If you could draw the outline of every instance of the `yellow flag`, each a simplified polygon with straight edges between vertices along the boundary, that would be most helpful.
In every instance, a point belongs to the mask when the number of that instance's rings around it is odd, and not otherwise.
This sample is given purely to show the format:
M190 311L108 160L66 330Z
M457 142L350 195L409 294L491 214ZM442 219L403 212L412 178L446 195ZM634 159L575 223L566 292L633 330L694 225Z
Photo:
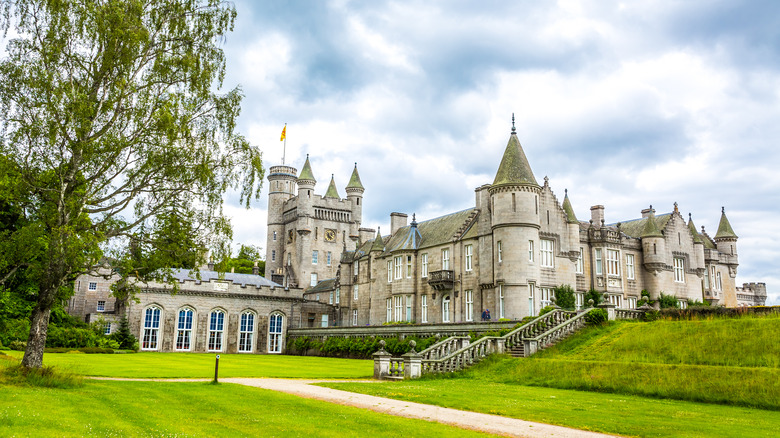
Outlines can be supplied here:
M280 141L281 141L285 140L286 136L286 124L281 134L281 136Z

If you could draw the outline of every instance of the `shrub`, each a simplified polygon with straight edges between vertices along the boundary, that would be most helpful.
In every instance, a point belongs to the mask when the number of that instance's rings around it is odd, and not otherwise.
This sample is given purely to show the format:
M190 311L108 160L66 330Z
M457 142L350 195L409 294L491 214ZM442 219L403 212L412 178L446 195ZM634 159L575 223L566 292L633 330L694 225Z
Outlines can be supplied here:
M592 289L585 293L584 300L584 305L587 306L589 305L589 300L593 299L593 306L599 305L603 300L603 293Z
M608 314L606 310L602 309L592 309L586 314L585 319L588 324L593 325L600 325L606 323L608 320Z
M563 284L554 288L554 295L556 298L556 304L560 307L567 310L574 310L575 306L575 292L573 288L568 285Z
M114 340L119 345L114 349L129 349L136 350L138 349L137 340L132 334L129 328L129 323L126 318L122 318L119 324L119 328L113 334L109 335L109 339Z
M11 350L21 351L25 351L26 349L27 343L23 341L21 341L15 340L17 341L12 341L9 346Z
M670 308L679 308L679 303L677 299L674 295L667 295L662 292L661 291L659 301L661 309Z
M554 310L555 310L555 308L551 306L546 306L539 310L538 316L542 316Z

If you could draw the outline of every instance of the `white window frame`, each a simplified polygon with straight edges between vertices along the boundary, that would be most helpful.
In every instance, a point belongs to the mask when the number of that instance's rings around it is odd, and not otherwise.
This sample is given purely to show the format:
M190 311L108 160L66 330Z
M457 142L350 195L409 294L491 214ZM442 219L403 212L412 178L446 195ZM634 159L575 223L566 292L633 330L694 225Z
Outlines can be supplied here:
M620 251L613 249L607 249L606 253L607 257L607 275L615 277L620 275Z
M528 257L529 263L533 263L534 261L534 241L529 239L528 244Z
M682 309L686 309L688 306L687 300L683 299L678 299L678 304L681 310Z
M318 274L316 273L311 273L310 286L314 287L315 286L317 285L318 281Z
M465 320L469 322L473 321L473 290L465 290L465 302L466 306L465 313Z
M577 310L581 310L584 306L584 293L582 293L578 292L574 294L575 300L575 309Z
M584 274L583 248L581 246L579 249L579 254L576 263L576 269L575 267L576 274Z
M318 250L313 250L312 253L312 263L313 265L317 265L318 263Z
M633 254L626 254L626 275L627 279L632 280L636 279L635 278L635 258Z
M354 261L353 264L353 274L354 276L358 276L359 274L359 261Z
M406 268L406 278L412 278L412 256L407 254L406 259L407 257Z
M353 300L358 300L359 287L356 283L354 286L353 284Z
M497 257L498 263L501 263L502 261L502 243L501 241L497 241L496 247L497 251Z
M238 351L240 353L253 353L254 335L257 318L253 312L249 311L243 311L239 317L239 328Z
M223 352L224 342L225 320L227 319L227 313L221 309L214 309L209 313L208 324L207 352Z
M394 303L394 320L397 321L403 321L403 298L401 295L397 295L393 297Z
M104 335L110 335L111 333L111 329L112 323L107 321L104 330Z
M274 354L278 354L282 353L282 342L284 315L279 312L274 312L269 316L268 337L268 353Z
M335 289L335 304L338 305L340 304L340 287L339 287Z
M352 324L353 326L357 326L358 324L358 311L357 309L353 309L353 313Z
M540 266L544 268L554 268L554 241L547 239L540 239Z
M451 295L447 294L442 297L442 322L445 323L449 323L451 318L450 317L450 311L451 301L450 296Z
M636 309L637 305L637 298L635 297L628 297L626 300L628 309Z
M105 307L106 301L104 300L98 300L97 302L96 311L99 312L103 312L105 311Z
M527 316L536 316L535 307L535 284L533 283L528 283L529 291L528 305L529 315Z
M386 301L386 322L392 322L393 320L392 315L393 317L392 308L392 298L387 298Z
M616 308L623 308L623 299L622 295L609 295L609 303L615 305Z
M499 284L499 301L498 299L499 307L499 319L504 318L505 318L505 298L504 293L503 284Z
M332 305L333 305L334 299L334 291L330 291L329 296L329 304Z
M442 270L449 270L450 268L450 252L448 248L444 248L443 250L442 248Z
M552 304L552 299L554 296L554 292L552 288L548 288L542 287L540 290L540 307L543 308Z
M405 301L406 309L405 320L410 323L413 319L412 310L412 295L407 295L405 297Z
M331 266L332 264L332 253L331 251L327 251L326 256L326 262L327 266Z
M387 280L390 284L393 280L393 260L388 260L387 263Z
M684 258L680 257L674 257L673 259L674 281L677 283L685 283L685 272L684 270L685 262Z
M397 279L402 279L402 273L403 275L402 266L403 261L402 256L397 256L395 257L394 258L394 279L399 280Z
M91 291L96 291L97 289L97 282L89 282L88 285L88 290Z
M141 340L141 350L152 351L158 350L162 340L161 337L160 325L162 318L162 309L157 306L149 306L144 311L144 316Z
M473 270L473 245L469 244L470 245L465 245L464 251L465 253L465 269L468 273L469 272Z
M428 321L428 312L427 295L422 295L421 298L421 322L423 323L427 323Z
M428 255L429 254L426 253L422 254L422 260L421 265L422 263L421 276L423 278L427 278L428 276Z
M192 336L195 318L195 313L194 309L187 307L180 309L177 313L177 320L176 325L177 329L175 347L175 351L192 351L193 338Z
M321 327L325 328L329 326L329 315L327 314L322 314L321 317Z
M594 250L595 256L595 271L596 275L602 275L603 273L602 256L602 251L599 247Z

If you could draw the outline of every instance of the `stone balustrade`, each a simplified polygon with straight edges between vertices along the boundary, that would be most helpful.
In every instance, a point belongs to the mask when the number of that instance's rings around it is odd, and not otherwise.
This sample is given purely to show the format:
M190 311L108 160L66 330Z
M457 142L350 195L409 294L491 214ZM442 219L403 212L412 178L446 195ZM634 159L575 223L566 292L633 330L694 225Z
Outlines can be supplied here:
M626 309L615 309L616 319L626 319L643 320L645 312L644 310Z
M417 337L422 338L439 335L443 337L456 336L464 337L472 333L480 334L490 331L497 331L514 327L518 321L509 321L499 322L490 322L449 323L435 324L416 324L412 325L406 324L374 326L330 327L298 328L289 328L287 334L289 339L293 340L305 336L316 340L323 341L331 337L360 338L383 337L396 337L402 339L409 337Z
M441 358L447 356L455 351L468 346L471 338L468 336L451 336L430 346L426 349L420 352L420 354L423 360L428 360Z

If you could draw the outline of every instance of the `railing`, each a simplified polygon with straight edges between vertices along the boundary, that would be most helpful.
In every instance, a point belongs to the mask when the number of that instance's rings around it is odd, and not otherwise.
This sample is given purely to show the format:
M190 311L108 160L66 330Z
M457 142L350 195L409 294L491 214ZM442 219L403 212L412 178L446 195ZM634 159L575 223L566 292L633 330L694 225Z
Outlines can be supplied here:
M537 351L545 348L553 344L558 340L563 338L580 329L585 326L586 322L585 318L590 309L587 310L577 315L570 318L535 337L527 339L523 339L525 351L524 352L525 356L529 356Z
M504 336L508 346L517 345L521 343L523 339L532 338L542 333L550 327L561 323L577 315L577 312L560 310L555 310L537 318L514 330Z
M469 345L458 350L443 358L422 360L422 366L421 370L422 374L436 372L454 372L465 368L474 364L489 354L502 351L499 344L503 345L500 337L488 336L480 339Z
M404 378L404 368L405 362L403 358L390 358L390 367L388 371L388 377Z
M616 319L626 319L643 320L645 312L641 310L629 309L615 309Z
M470 344L470 336L451 336L432 345L419 353L424 360L436 359L447 356L457 350Z
M448 337L453 336L463 337L473 333L481 334L490 331L496 331L514 327L518 321L477 322L422 324L405 324L370 326L357 326L298 328L289 328L287 332L288 338L293 340L300 337L307 336L312 339L323 341L331 337L358 338L385 337L397 337L401 339L414 336L419 338L434 336Z
M428 281L429 285L436 290L452 289L455 280L454 271L450 270L441 270L437 271L433 271L429 272Z

